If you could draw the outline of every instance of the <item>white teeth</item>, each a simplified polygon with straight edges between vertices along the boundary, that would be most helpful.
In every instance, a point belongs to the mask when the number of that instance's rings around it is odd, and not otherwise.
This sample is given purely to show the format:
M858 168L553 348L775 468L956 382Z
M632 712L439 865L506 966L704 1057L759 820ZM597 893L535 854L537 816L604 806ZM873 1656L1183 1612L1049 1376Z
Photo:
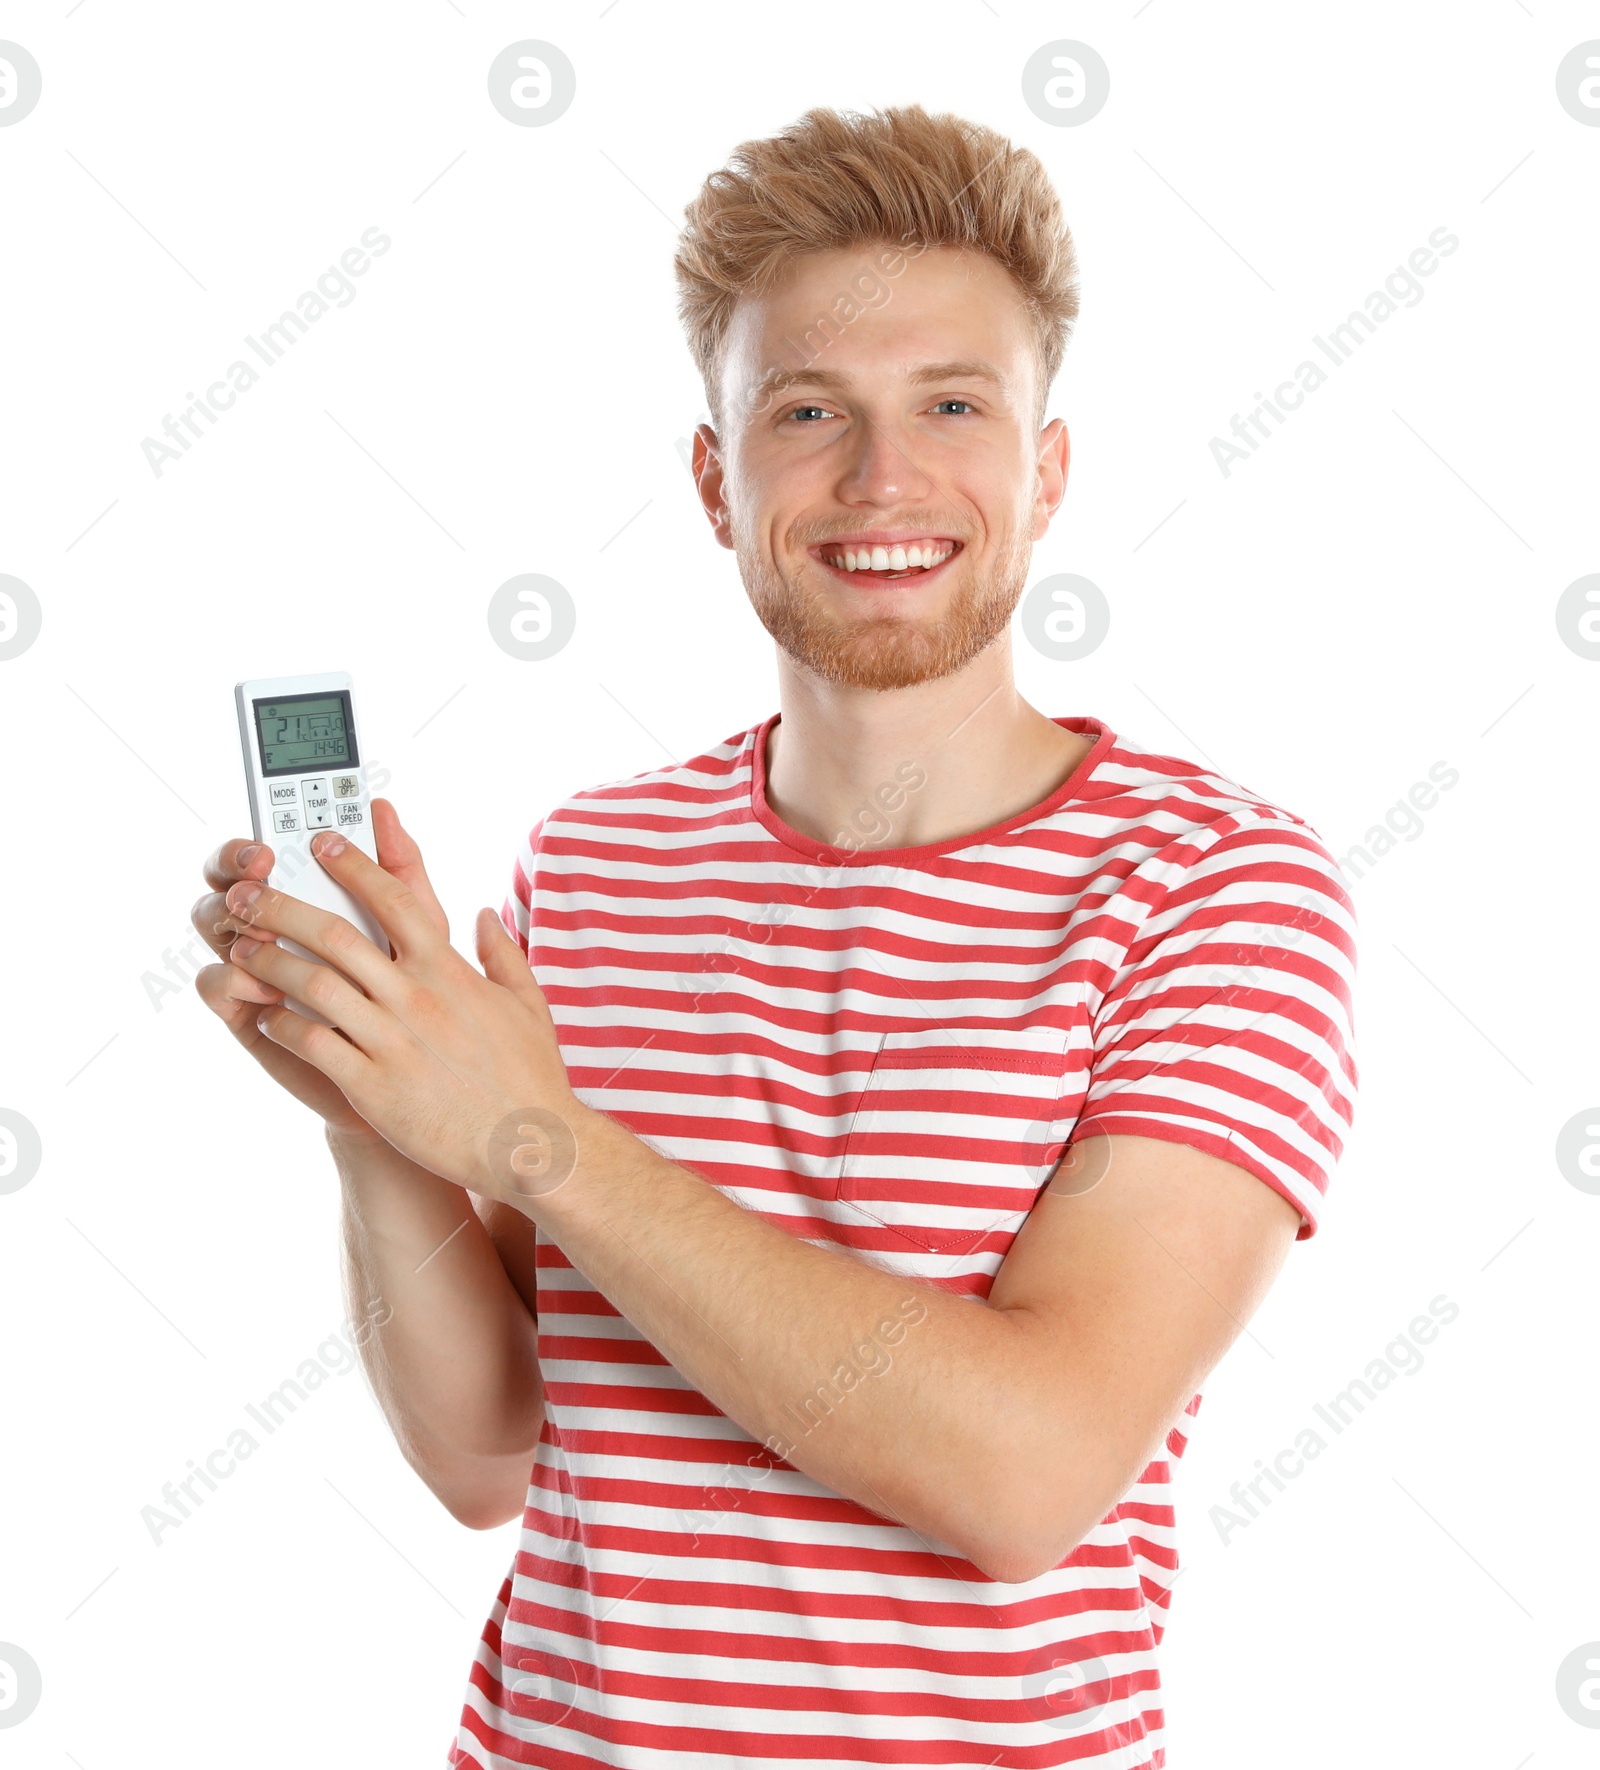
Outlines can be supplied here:
M849 547L830 557L829 562L839 569L850 571L899 571L931 569L945 560L954 549L952 545L930 542L924 545L914 543L908 546L902 544Z

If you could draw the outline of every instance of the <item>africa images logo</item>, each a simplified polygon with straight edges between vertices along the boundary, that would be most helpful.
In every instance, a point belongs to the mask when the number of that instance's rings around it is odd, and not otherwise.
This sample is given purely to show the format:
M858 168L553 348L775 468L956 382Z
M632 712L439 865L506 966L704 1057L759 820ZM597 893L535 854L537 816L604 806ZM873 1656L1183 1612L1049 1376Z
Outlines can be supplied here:
M1340 367L1402 306L1415 307L1427 292L1419 279L1433 274L1441 260L1457 251L1459 238L1441 225L1431 232L1425 245L1412 250L1404 266L1397 265L1380 288L1369 293L1361 308L1351 310L1343 321L1329 329L1328 337L1313 334L1312 343L1332 368ZM1229 477L1234 464L1248 460L1273 431L1266 420L1273 419L1279 427L1304 404L1307 395L1321 389L1330 378L1330 370L1307 357L1269 395L1258 389L1252 397L1258 402L1246 415L1232 414L1232 440L1214 435L1208 445L1223 477Z
M375 227L368 227L357 244L345 250L337 267L330 264L319 277L314 288L302 292L294 309L287 309L257 337L246 333L245 344L266 369L275 366L295 343L334 306L347 307L359 291L351 279L365 274L372 262L390 249L391 239ZM196 417L213 427L222 413L232 408L241 394L254 388L264 373L240 357L198 396L192 389L183 396L189 403L176 415L165 413L161 431L168 441L148 435L141 439L141 450L155 477L159 479L166 464L178 461L205 432Z

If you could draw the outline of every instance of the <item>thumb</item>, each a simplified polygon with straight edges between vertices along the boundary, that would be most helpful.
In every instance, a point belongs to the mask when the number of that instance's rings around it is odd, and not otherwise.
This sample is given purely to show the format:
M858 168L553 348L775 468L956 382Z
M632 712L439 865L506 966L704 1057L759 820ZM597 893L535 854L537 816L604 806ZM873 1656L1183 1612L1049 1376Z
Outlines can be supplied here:
M371 802L372 821L379 865L409 888L417 897L440 930L448 936L448 919L424 867L420 847L401 824L392 802L376 796Z
M486 976L537 1009L543 1017L549 1018L547 1005L519 943L508 933L499 914L486 905L478 913L475 932L478 958Z

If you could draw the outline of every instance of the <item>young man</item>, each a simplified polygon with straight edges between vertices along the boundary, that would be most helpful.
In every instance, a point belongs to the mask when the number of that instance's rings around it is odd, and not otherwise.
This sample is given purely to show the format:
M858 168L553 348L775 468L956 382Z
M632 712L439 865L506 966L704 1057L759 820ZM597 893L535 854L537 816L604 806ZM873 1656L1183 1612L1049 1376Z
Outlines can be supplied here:
M532 830L501 915L479 914L480 973L454 951L416 846L377 800L381 867L350 846L318 858L379 916L393 959L337 919L269 890L242 901L272 857L234 842L213 857L195 921L232 960L201 973L200 992L275 1077L323 1115L344 1188L351 1301L382 1325L365 1344L369 1373L407 1459L459 1520L485 1529L521 1517L520 1548L481 1637L450 1762L460 1766L1067 1765L1133 1770L1165 1761L1157 1653L1177 1564L1169 1482L1204 1380L1259 1305L1294 1240L1309 1237L1353 1113L1354 914L1335 861L1305 822L1216 773L1146 749L1092 717L1042 715L1013 686L1008 623L1067 479L1067 432L1042 412L1076 310L1070 237L1040 162L986 130L912 107L858 119L817 109L775 140L747 143L693 203L677 262L685 319L714 418L694 439L698 496L778 648L779 712L688 761L573 795ZM311 1001L339 1032L289 1013L282 996ZM328 963L271 944L283 932Z

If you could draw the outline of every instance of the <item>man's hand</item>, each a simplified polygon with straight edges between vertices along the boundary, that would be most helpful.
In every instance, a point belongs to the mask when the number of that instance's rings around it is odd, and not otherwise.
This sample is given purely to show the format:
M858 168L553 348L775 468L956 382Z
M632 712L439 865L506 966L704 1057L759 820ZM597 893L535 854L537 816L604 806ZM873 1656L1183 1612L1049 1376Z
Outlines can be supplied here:
M311 852L373 915L395 951L389 958L347 920L248 878L228 888L225 906L245 932L232 944L232 964L279 994L253 1013L259 1033L338 1091L357 1115L411 1160L454 1183L514 1204L562 1179L572 1160L572 1128L583 1109L571 1091L548 1007L522 953L491 908L480 910L475 933L482 974L452 948L418 854L410 879L403 879L330 830L315 838ZM333 1023L324 1027L282 1006L283 994L302 1000ZM274 944L278 934L291 938L323 962L303 959Z
M271 1041L257 1029L257 1016L262 1006L281 1004L284 992L232 963L221 963L200 969L195 979L196 992L239 1042L281 1086L313 1110L344 1139L383 1141L328 1077L288 1049ZM226 962L244 922L229 911L225 895L235 883L264 881L274 865L273 849L245 837L225 841L204 863L203 876L212 890L192 904L191 922L215 954ZM374 828L381 865L412 888L443 935L448 936L448 922L422 866L419 848L401 825L390 801L372 800Z

